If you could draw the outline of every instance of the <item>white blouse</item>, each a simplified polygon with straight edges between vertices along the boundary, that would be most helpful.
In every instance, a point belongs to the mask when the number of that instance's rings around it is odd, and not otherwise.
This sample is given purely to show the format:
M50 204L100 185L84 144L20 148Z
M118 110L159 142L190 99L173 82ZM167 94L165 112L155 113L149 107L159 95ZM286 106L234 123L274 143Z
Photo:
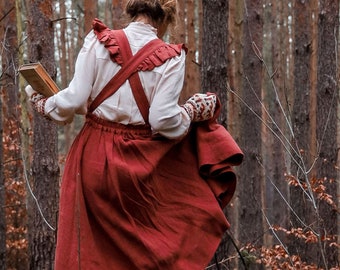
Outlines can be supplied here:
M86 37L82 48L78 56L76 63L74 76L68 87L47 99L45 106L45 111L55 122L62 123L68 123L72 121L75 114L86 114L88 99L93 100L108 82L117 72L121 67L110 59L109 51L98 40L92 30ZM187 133L191 121L188 115L182 107L178 105L178 101L183 85L185 69L185 53L183 50L181 55L175 57L168 60L162 65L150 71L139 72L140 79L150 104L149 118L149 122L154 133L158 133L168 138L179 138ZM144 124L144 121L135 101L128 81L126 81L119 90L97 107L94 114L101 118L108 120L125 124L131 124L135 125ZM134 54L148 42L157 38L157 30L150 25L138 22L131 22L124 30Z

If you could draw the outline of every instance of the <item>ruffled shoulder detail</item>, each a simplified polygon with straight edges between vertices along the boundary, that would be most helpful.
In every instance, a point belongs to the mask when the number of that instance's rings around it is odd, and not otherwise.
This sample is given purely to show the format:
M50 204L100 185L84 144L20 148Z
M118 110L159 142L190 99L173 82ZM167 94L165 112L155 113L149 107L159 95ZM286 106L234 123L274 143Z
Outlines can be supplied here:
M165 43L159 47L138 66L137 71L149 71L165 63L169 59L174 57L180 55L182 50L188 51L184 44L169 44ZM111 59L118 64L121 65L123 61L118 43L115 36L115 31L106 26L103 22L98 19L94 19L92 25L95 34L100 42L104 44L105 48L109 51Z
M103 22L96 18L96 19L93 20L92 25L94 32L100 42L104 44L105 48L109 51L112 62L113 61L120 65L124 62L123 61L121 55L119 46L115 38L114 33L115 31L106 26Z
M187 50L184 44L170 44L164 43L164 45L160 47L155 51L148 57L138 66L138 70L141 71L148 71L153 69L156 67L160 66L165 63L168 59L172 58L181 54L182 49L184 49L186 53L188 51Z

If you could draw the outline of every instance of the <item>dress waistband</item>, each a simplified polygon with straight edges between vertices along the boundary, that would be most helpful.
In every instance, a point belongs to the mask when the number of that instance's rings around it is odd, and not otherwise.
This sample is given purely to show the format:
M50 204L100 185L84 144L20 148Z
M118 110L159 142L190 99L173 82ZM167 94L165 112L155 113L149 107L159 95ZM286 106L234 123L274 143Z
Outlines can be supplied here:
M113 132L118 134L127 133L132 133L137 135L141 135L152 136L151 126L147 125L135 125L127 124L127 125L115 122L110 121L100 118L92 113L88 113L86 116L86 123L89 124L94 127L102 129L106 131Z

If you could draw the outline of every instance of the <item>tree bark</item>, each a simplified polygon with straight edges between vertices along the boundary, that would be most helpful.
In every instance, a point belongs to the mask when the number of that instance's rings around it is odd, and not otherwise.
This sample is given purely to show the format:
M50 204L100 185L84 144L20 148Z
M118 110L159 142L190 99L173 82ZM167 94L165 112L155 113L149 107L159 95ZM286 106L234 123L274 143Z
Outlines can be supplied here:
M187 35L187 44L188 50L186 62L186 74L185 81L190 82L182 93L183 99L187 100L191 95L197 92L200 92L200 77L199 75L200 69L196 59L197 47L197 41L195 33L198 26L195 16L195 12L198 8L198 1L194 0L187 0L187 10L186 14L187 22L186 27L187 27L186 31Z
M285 65L285 61L280 53L275 52L284 52L286 49L283 43L280 39L280 32L288 32L287 28L284 24L280 25L280 31L277 31L278 26L277 24L283 11L281 7L282 3L266 0L264 6L264 26L263 49L263 56L265 71L263 75L263 102L266 110L263 114L263 121L269 126L263 126L262 135L265 139L262 140L262 153L264 169L264 187L263 185L264 199L263 212L266 216L267 220L266 228L277 223L284 227L287 222L288 211L285 203L280 194L287 198L288 196L288 190L284 176L286 171L284 159L285 159L284 146L277 136L284 142L286 134L285 123L282 110L286 111L283 93L285 77L283 72L277 72L277 69ZM266 246L273 246L280 242L271 234L266 234L264 240Z
M5 229L6 235L2 240L5 240L7 250L5 251L6 257L3 261L6 269L27 269L27 258L26 254L27 250L26 232L25 227L27 223L26 200L25 183L23 175L23 164L21 152L20 127L20 102L16 69L19 57L18 52L16 13L16 4L14 0L11 0L4 3L4 9L7 13L2 22L3 46L5 52L2 56L2 69L3 73L1 77L2 112L3 116L2 123L3 130L2 143L3 150L2 155L3 160L2 164L2 172L4 179L4 190L1 207L5 210L5 216L2 223L2 230ZM4 251L2 245L2 252Z
M261 0L245 0L245 21L243 36L243 57L242 61L243 69L243 82L241 92L241 97L248 106L242 106L241 111L242 122L240 124L240 146L245 155L245 159L243 163L240 167L240 180L238 181L239 197L239 208L238 212L239 226L239 235L238 240L243 244L252 243L258 246L263 245L264 226L262 209L263 205L263 192L264 180L262 168L263 162L261 158L262 144L261 131L262 127L261 122L257 116L262 117L261 109L262 93L261 94L262 82L261 80L263 72L262 67L263 17L263 6ZM250 269L258 269L255 265Z
M98 5L97 1L89 0L84 0L84 26L85 36L92 28L92 20L98 16Z
M123 9L123 0L112 0L112 21L113 29L120 29L124 26L123 17L124 10Z
M222 104L222 108L219 120L222 125L227 126L227 95L226 91L227 87L227 47L228 25L228 1L222 0L203 0L203 20L202 25L203 29L202 44L202 55L201 78L201 88L203 92L213 92L218 94Z
M319 5L320 9L318 19L319 36L318 43L318 62L317 66L318 70L317 91L317 109L316 113L317 127L317 131L316 135L318 146L317 178L325 181L326 192L336 201L337 195L337 185L335 179L337 179L337 172L339 163L338 159L337 128L339 121L337 117L339 97L338 75L337 71L338 63L336 62L338 53L337 48L337 40L339 32L339 2L331 0L320 0ZM334 236L338 237L339 233L337 230L337 211L324 201L321 201L319 211L319 231L321 238L325 236ZM320 264L327 269L338 266L338 251L336 247L331 247L326 243L323 254L326 257L319 256Z
M113 28L113 11L112 0L105 0L104 15L104 20L107 25L109 28Z
M311 84L310 77L311 71L311 55L313 50L311 42L312 38L312 14L309 1L295 1L294 10L294 29L295 33L294 38L294 98L293 96L294 103L292 113L293 140L293 145L296 152L291 152L293 158L291 166L291 174L303 184L309 182L307 171L311 163L311 153L310 149L311 143L311 129L312 125L310 116L310 112L311 92L310 94ZM292 228L300 228L305 226L305 224L312 224L315 219L315 214L312 203L306 196L305 190L298 186L290 186L290 202L293 211L290 216L291 224ZM291 254L299 255L305 262L312 262L316 255L317 247L309 248L313 244L293 238L290 238L289 247ZM300 222L302 219L303 223Z
M6 219L5 206L6 195L5 190L5 185L4 168L3 163L4 159L3 152L3 145L1 142L0 149L0 186L0 220L3 220L0 224L0 259L1 263L0 270L6 270L7 267L6 262L6 224L7 220ZM3 103L1 98L0 100L0 133L2 139L3 137ZM5 2L1 0L0 5L0 10L5 11ZM4 35L4 27L0 27L0 36L3 37ZM3 66L0 72L0 78L4 77L3 76ZM1 92L3 92L2 85L1 87ZM1 59L1 63L5 60ZM1 58L3 57L1 54Z
M202 43L202 54L201 77L201 88L203 92L213 92L217 94L221 101L222 107L221 113L219 117L219 122L226 127L227 125L227 47L228 25L228 1L220 0L202 0L203 16L202 26L203 28ZM215 257L211 263L216 265L225 256L224 252L227 239L224 239L216 252Z
M242 120L242 116L240 115L241 103L238 97L241 91L243 78L242 73L243 45L242 36L244 24L244 1L233 0L229 2L229 9L228 24L229 28L228 33L228 67L228 76L227 76L230 89L227 93L228 97L228 123L227 123L229 132L233 135L234 139L238 142L240 141L240 124ZM238 238L240 220L238 218L238 212L240 207L238 198L240 192L243 192L237 188L233 199L228 207L227 214L229 221L232 225L228 233L229 234L223 242L224 244L224 251L220 252L226 256L231 257L235 254L237 254L237 250L241 246L235 246L236 243L232 243ZM228 260L225 264L228 269L238 269L239 260ZM235 171L239 180L241 181L239 168L235 168ZM220 244L220 251L222 247Z
M57 153L57 132L56 125L40 116L35 111L33 121L33 139L34 153L32 167L32 189L38 201L31 199L29 203L30 218L29 227L30 260L30 269L53 269L55 243L55 232L58 210L58 187L59 173ZM52 18L53 18L52 6L53 0L28 0L28 15L29 21L28 30L29 48L28 53L30 62L35 62L40 61L45 67L48 72L54 77L56 73L54 57L54 34Z
M58 59L59 65L60 75L60 83L59 88L64 89L67 85L68 81L67 72L67 62L68 56L66 53L67 44L68 42L66 37L67 25L67 19L62 19L64 20L59 21L60 27L55 33L57 37L56 38L56 43L58 54L61 57ZM59 151L61 153L66 153L70 146L70 125L66 125L61 128L63 132L63 136L61 137L60 141L63 146ZM60 0L59 3L59 15L58 13L59 18L66 18L66 11L65 0Z

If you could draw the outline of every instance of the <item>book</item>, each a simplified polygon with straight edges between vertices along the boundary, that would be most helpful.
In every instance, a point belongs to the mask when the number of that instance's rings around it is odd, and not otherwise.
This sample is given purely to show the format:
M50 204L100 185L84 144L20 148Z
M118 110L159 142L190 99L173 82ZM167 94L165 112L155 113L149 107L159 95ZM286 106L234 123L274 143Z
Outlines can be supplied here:
M55 94L59 91L59 89L57 85L52 79L41 63L38 62L36 63L25 64L19 67L19 71L26 81L31 85L33 89L46 97L49 97Z

